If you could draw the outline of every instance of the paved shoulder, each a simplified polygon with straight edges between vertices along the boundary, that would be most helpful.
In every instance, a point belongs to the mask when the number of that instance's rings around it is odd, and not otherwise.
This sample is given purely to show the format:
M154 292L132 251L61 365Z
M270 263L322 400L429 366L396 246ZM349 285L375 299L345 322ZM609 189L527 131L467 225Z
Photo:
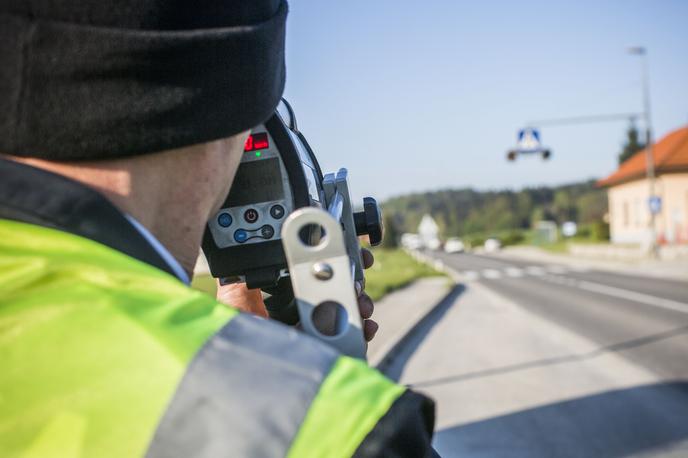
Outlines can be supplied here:
M368 348L368 361L371 366L376 366L393 347L425 316L446 296L450 289L450 280L445 277L431 277L420 279L404 288L387 295L375 303L375 310L373 318L379 323L380 327L378 332Z
M626 454L661 447L679 447L688 435L688 427L674 420L688 414L688 404L681 402L687 385L664 382L654 372L636 364L624 352L633 348L604 347L526 310L519 305L489 291L486 285L470 284L436 323L428 323L424 339L399 356L389 371L400 376L400 381L437 399L438 419L435 447L444 456L609 456L620 451ZM635 342L638 352L662 343ZM641 412L641 416L629 415L634 411Z

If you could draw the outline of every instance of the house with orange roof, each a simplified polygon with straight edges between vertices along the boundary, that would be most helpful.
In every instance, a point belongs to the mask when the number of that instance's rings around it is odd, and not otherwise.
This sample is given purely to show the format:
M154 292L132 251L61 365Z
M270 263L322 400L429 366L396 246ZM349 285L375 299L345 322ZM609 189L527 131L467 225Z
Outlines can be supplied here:
M656 142L652 148L655 174L655 195L661 199L661 207L655 217L655 235L659 244L688 244L688 125L671 132ZM647 170L647 152L643 149L621 164L617 170L607 177L597 182L598 186L607 188L608 194L610 233L612 243L633 243L648 244L650 240L650 184L646 176Z

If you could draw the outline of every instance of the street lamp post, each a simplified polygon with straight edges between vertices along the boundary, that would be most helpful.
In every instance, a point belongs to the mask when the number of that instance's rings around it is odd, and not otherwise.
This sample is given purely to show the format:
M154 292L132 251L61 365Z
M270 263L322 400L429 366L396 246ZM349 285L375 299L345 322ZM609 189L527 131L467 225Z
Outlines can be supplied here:
M647 54L647 50L642 46L628 48L628 53L642 57L641 58L642 73L643 107L646 130L646 174L649 184L649 198L652 199L655 195L655 173L654 166L653 143L651 117L649 79L649 68ZM654 209L650 208L648 198L648 208L650 215L649 221L650 249L650 255L657 257L657 245Z

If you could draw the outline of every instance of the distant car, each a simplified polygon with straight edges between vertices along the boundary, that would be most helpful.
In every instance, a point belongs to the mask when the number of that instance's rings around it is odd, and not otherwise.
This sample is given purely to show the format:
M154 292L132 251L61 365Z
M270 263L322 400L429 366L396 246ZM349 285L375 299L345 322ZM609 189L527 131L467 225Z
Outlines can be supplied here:
M465 245L460 239L456 238L450 238L445 242L444 249L445 253L461 253L465 251Z
M420 238L417 234L408 233L404 233L401 237L401 243L404 248L411 250L417 250L422 248L422 242Z
M484 248L485 252L491 253L499 251L501 247L501 243L498 239L494 238L490 238L486 240L484 244Z

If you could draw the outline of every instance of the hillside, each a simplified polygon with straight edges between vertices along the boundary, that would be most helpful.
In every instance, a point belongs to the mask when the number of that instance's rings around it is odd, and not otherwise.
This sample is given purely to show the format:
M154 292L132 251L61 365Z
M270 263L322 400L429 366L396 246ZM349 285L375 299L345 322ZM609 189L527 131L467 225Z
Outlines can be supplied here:
M423 214L431 214L436 220L444 237L499 233L506 231L530 228L531 222L546 219L561 223L565 221L574 221L583 226L601 222L607 210L606 191L594 187L594 181L589 181L553 187L526 188L519 191L478 191L471 189L444 190L399 196L390 199L382 204L388 222L394 223L394 229L399 232L415 232Z

